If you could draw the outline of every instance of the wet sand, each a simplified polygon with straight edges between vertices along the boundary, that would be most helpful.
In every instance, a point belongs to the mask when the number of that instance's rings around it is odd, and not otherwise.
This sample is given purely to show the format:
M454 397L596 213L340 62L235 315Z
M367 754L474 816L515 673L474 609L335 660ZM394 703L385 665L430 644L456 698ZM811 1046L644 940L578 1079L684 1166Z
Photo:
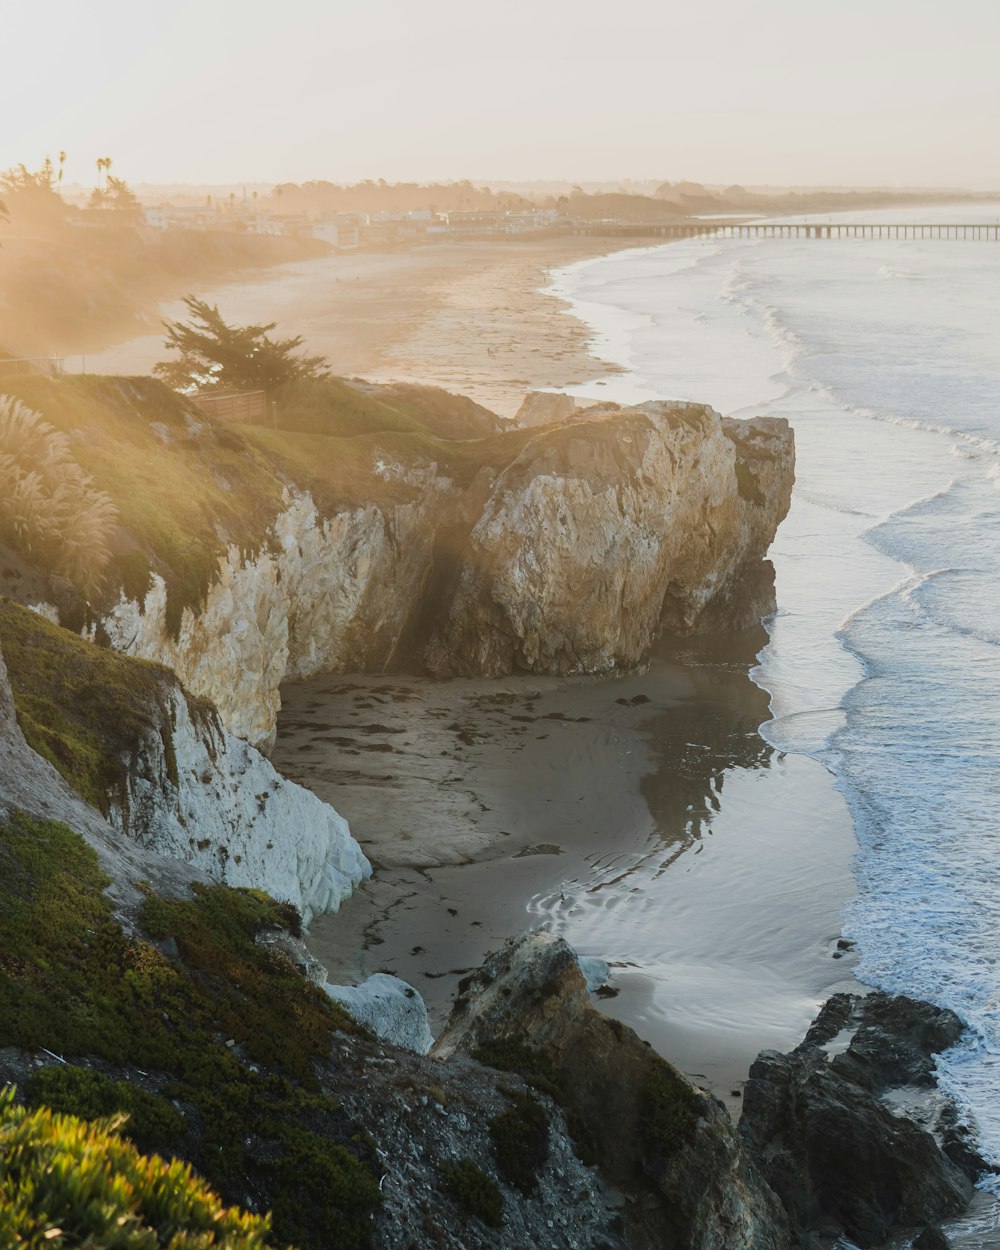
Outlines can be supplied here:
M506 417L514 414L526 390L568 386L614 369L589 355L590 330L565 311L565 303L542 292L550 268L635 245L618 240L560 236L540 239L488 241L442 241L393 250L342 253L261 271L258 275L197 292L201 298L218 305L226 321L238 324L276 322L279 335L303 335L305 350L326 356L335 374L383 380L412 380L439 385L470 396ZM136 338L85 359L69 358L66 368L97 373L146 374L165 356L161 333ZM182 301L165 302L159 311L166 320L187 317Z
M747 675L765 634L761 631L663 646L646 672L610 680L519 677L498 681L338 676L285 686L274 763L339 808L375 866L375 875L339 913L314 921L309 943L335 980L357 981L377 970L393 971L421 989L436 1029L445 1020L459 978L510 935L541 924L612 965L617 997L594 1000L731 1105L759 1048L794 1046L827 994L850 983L851 953L838 950L841 908L854 889L849 866L855 843L847 811L824 769L812 760L772 752L755 731L767 714L766 697Z

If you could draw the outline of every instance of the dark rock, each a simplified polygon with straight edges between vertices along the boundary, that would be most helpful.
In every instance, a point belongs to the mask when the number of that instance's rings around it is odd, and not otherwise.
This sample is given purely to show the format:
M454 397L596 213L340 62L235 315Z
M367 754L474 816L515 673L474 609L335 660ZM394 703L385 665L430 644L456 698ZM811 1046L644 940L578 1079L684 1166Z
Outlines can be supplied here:
M913 1250L950 1250L951 1244L939 1227L929 1225L913 1240Z
M834 1059L834 1066L845 1076L873 1090L909 1085L931 1088L935 1083L934 1056L956 1044L962 1033L962 1024L954 1013L907 997L874 993L855 1001L852 1022L857 1022L857 1028L848 1050Z
M835 994L828 999L811 1025L802 1044L820 1046L830 1041L847 1026L850 1020L855 997L848 994Z
M922 1089L932 1082L933 1054L956 1041L962 1029L954 1014L907 998L873 994L865 998L835 995L820 1013L803 1043L793 1053L763 1052L753 1064L745 1089L740 1131L748 1150L785 1206L797 1234L809 1233L826 1223L837 1223L861 1248L879 1245L898 1229L926 1224L962 1210L971 1196L970 1173L941 1149L932 1135L908 1118L893 1115L877 1095L899 1085ZM822 1047L847 1029L854 1030L849 1046L831 1060ZM963 1139L956 1133L956 1151Z
M987 1162L977 1150L973 1133L968 1126L960 1122L957 1110L953 1104L948 1104L941 1112L935 1126L935 1132L941 1142L945 1154L975 1183L984 1172L997 1173L998 1169Z
M432 1054L443 1059L462 1051L536 1080L561 1103L575 1128L580 1149L597 1164L606 1181L625 1195L625 1226L630 1250L787 1250L790 1235L783 1210L745 1154L724 1107L663 1060L629 1028L594 1009L574 952L562 940L538 931L507 943L471 978Z

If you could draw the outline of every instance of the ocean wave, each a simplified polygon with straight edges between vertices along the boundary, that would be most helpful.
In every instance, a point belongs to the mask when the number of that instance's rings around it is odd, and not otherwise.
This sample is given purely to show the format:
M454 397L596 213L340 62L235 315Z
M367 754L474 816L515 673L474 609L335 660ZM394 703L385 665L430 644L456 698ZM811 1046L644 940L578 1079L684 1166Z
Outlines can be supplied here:
M973 570L944 569L928 574L908 592L910 600L928 619L950 631L993 646L1000 646L1000 628L997 624L995 607L992 601L995 595L995 584L980 572ZM944 602L937 602L934 597L943 589L945 596ZM969 581L973 583L971 590L983 592L975 598L969 594ZM964 620L958 614L963 608L967 614ZM977 615L977 607L981 620L968 619Z
M780 399L747 404L739 411L787 415L794 421L800 450L799 529L793 515L775 545L780 610L768 624L770 640L751 676L770 696L775 715L760 733L777 751L810 755L832 771L853 817L859 849L854 871L859 892L845 915L844 933L859 944L858 976L870 985L927 999L956 1011L969 1030L961 1046L938 1060L941 1084L979 1129L981 1150L1000 1163L1000 972L995 941L1000 928L1000 700L999 630L994 604L1000 561L995 539L1000 471L1000 430L996 402L1000 378L990 326L995 325L993 251L962 249L907 250L907 262L927 270L910 274L893 262L899 249L732 249L702 266L697 281L664 279L657 309L693 308L690 346L680 316L670 321L675 358L695 376L684 353L703 370L714 343L721 376L745 367L752 346L766 339L771 378L785 389ZM650 358L636 363L655 380L658 363ZM763 369L751 379L762 395Z

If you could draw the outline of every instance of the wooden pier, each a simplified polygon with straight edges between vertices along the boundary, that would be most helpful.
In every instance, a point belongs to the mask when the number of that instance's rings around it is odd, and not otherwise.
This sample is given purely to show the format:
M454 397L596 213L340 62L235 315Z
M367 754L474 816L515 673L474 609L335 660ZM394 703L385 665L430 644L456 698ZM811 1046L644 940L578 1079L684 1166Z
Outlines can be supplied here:
M646 223L590 223L578 225L574 232L578 234L624 237L680 238L713 237L737 239L771 238L782 239L867 239L1000 241L1000 223L893 223L837 222L820 223L790 222L756 223L727 220L692 222L680 224Z

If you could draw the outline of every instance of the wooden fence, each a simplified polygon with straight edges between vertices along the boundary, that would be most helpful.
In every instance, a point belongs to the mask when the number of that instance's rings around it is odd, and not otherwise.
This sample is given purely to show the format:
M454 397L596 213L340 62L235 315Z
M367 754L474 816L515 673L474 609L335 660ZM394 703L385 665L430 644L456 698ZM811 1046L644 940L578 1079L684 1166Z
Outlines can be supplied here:
M262 390L256 391L196 394L193 398L203 410L217 421L229 423L250 423L263 424L268 421L268 408L266 392Z

